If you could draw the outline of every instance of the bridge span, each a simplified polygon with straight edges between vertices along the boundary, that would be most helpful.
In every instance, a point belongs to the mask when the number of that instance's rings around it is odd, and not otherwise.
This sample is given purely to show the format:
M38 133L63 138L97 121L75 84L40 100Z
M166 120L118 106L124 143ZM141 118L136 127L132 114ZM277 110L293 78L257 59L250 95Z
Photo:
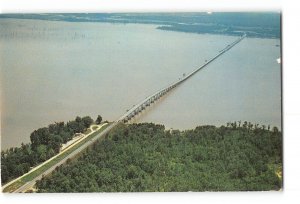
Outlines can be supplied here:
M190 73L181 79L159 90L142 101L136 105L134 106L116 121L118 124L118 122L122 122L126 123L128 122L137 115L148 107L153 103L159 99L164 95L169 92L176 87L191 77L206 66L215 60L220 56L229 50L244 39L246 36L246 34L243 35L236 40L230 44L228 45L223 49L219 51L219 53L206 62L201 66Z

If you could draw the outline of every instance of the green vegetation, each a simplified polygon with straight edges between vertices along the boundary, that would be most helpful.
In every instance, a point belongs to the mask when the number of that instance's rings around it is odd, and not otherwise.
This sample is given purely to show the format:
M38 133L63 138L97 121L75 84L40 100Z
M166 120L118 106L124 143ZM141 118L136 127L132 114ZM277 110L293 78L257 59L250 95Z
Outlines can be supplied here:
M3 191L4 192L11 192L17 189L23 185L25 184L25 183L19 180L15 182L14 182L10 185L6 187Z
M98 114L96 121L95 120L96 124L100 124L102 120L102 117L99 115Z
M17 189L23 185L27 182L30 181L60 161L65 158L75 150L85 143L89 140L93 138L100 133L105 130L108 126L108 124L96 131L69 149L53 159L44 165L32 172L13 183L7 187L5 188L3 192L9 192L13 191Z
M51 124L47 127L41 128L31 133L30 138L32 142L26 145L22 144L21 147L11 148L5 151L1 151L1 180L2 184L7 182L24 174L30 170L30 168L36 166L41 163L52 157L59 152L61 145L72 139L75 133L81 133L85 132L88 127L93 123L93 119L88 116L82 118L78 117L73 121L69 121L66 125L64 122L60 122L53 124Z
M107 138L96 143L77 159L57 168L52 175L48 176L37 182L38 192L129 192L152 191L228 191L279 190L282 186L282 178L278 175L282 169L282 134L276 127L272 129L245 122L234 122L218 128L214 126L201 126L189 131L167 130L161 125L155 125L150 123L126 125L122 124L109 133Z

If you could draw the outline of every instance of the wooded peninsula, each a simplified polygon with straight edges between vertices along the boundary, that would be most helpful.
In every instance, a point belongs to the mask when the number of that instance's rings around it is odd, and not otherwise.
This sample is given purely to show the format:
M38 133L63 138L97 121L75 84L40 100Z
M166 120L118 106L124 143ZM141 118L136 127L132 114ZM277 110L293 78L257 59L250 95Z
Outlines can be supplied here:
M166 130L164 126L150 123L134 124L121 124L109 133L106 138L95 143L80 156L59 167L50 175L42 178L36 185L38 192L158 192L168 192L177 191L181 192L192 191L259 191L280 190L282 186L282 133L275 127L267 126L238 121L229 123L225 126L217 127L208 125L204 126L199 126L192 130L181 131L177 130Z

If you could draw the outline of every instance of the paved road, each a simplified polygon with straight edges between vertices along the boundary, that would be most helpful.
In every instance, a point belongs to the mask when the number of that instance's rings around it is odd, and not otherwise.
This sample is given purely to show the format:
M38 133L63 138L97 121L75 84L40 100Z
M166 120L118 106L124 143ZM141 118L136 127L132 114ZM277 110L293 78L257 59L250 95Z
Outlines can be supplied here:
M30 174L34 171L38 169L44 165L48 163L52 160L56 158L62 154L67 151L75 145L79 143L87 137L104 126L108 124L109 123L104 123L100 125L92 125L90 126L91 132L87 134L86 134L81 138L68 146L61 151L59 153L45 161L32 169L28 172L17 178L7 183L3 186L2 185L2 189L4 189L13 183L17 181ZM93 130L93 127L97 127L97 129L95 130Z
M47 175L51 173L51 172L55 170L55 168L61 165L67 161L68 159L72 158L85 149L97 140L105 136L111 129L115 127L118 123L115 122L115 123L110 124L106 129L82 145L77 149L73 151L73 152L63 159L53 166L49 168L49 169L42 173L38 176L32 180L26 183L22 186L16 190L15 189L14 193L18 193L25 192L29 189L33 187L35 185L36 181L41 179L43 175Z

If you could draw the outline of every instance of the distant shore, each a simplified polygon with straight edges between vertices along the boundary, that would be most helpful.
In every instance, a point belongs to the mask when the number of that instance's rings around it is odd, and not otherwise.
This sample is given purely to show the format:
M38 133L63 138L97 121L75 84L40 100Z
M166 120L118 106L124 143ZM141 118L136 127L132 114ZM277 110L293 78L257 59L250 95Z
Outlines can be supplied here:
M277 21L280 21L280 14L268 12L266 13L242 13L234 12L230 13L218 12L213 14L201 13L127 13L129 14L121 13L90 13L86 14L82 13L33 14L4 14L0 15L0 18L34 19L42 20L76 22L98 22L119 23L128 24L126 23L149 24L158 25L157 29L163 30L183 32L202 34L217 34L234 36L238 36L242 33L246 33L247 37L264 38L280 38L281 34L280 25Z

